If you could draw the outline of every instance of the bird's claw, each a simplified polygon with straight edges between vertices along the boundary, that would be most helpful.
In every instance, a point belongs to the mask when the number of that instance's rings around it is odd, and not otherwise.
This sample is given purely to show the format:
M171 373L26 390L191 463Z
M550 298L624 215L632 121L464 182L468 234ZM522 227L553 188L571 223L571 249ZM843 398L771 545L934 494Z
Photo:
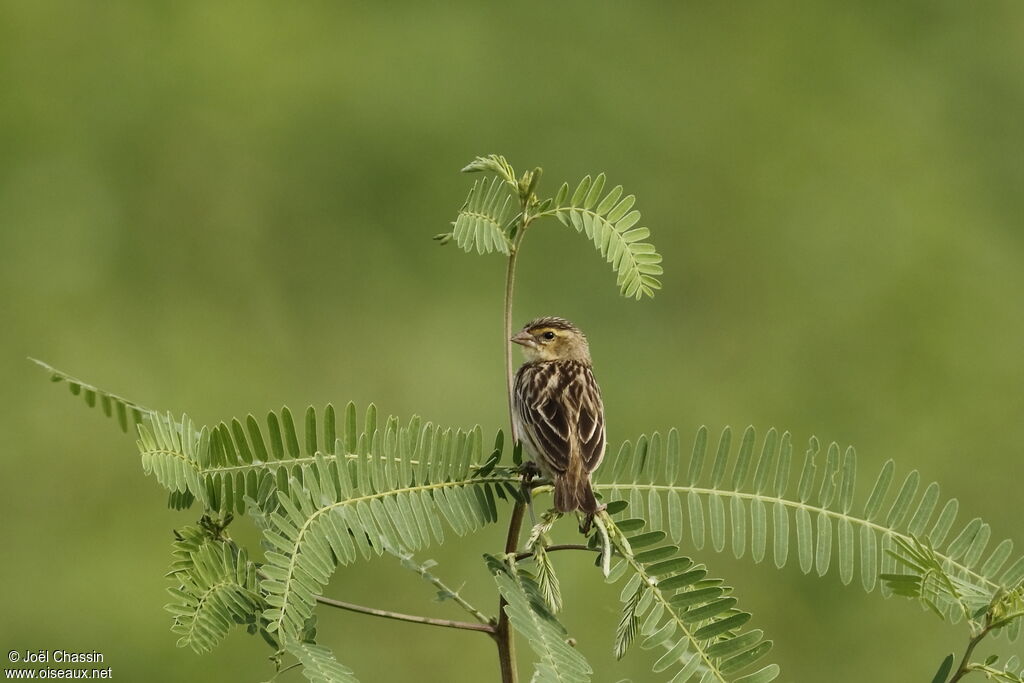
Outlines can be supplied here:
M590 534L595 516L606 510L607 506L606 504L600 504L593 513L586 513L580 521L579 532L585 536Z
M529 483L533 479L540 476L541 472L537 464L534 461L526 460L519 466L518 471L525 483Z

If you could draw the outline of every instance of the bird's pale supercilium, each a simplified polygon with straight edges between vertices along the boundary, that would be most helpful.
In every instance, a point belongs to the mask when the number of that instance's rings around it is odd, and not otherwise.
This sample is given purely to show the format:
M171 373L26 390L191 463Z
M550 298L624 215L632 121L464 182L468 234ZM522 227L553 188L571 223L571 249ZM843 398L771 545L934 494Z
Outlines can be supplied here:
M517 372L514 385L514 418L519 439L542 473L553 480L555 508L562 513L577 510L593 515L599 507L590 482L590 474L598 467L605 453L606 443L604 413L600 390L594 377L587 338L575 325L559 317L542 317L531 322L510 340L522 346L526 360Z

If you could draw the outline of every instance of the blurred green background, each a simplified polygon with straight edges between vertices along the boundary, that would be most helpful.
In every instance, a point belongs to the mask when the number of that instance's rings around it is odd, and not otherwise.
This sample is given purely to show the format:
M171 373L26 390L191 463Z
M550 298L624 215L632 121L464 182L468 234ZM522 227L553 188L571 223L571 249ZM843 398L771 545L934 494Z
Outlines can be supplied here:
M0 432L4 434L0 642L6 649L97 649L120 680L261 680L271 675L263 643L239 633L205 658L175 647L164 605L171 531L193 518L166 510L163 490L142 474L132 441L24 360L29 354L139 402L210 422L287 405L376 401L382 411L455 425L503 426L501 258L469 256L429 240L452 220L471 182L456 171L476 154L503 153L520 168L544 166L543 192L600 170L635 194L665 263L664 290L640 304L618 297L612 274L583 238L553 222L538 225L525 244L515 315L518 324L539 314L563 314L589 332L613 442L676 425L687 442L700 424L789 428L801 445L811 433L859 448L861 500L884 459L896 458L899 478L913 467L962 501L961 521L980 514L1002 536L1024 542L1015 491L1024 471L1024 314L1024 124L1024 6L1017 2L716 4L488 3L405 4L117 2L5 2L0 8L0 268L4 314ZM842 587L834 571L824 580L708 552L702 558L729 580L776 645L772 658L792 681L924 681L965 635L910 604ZM493 645L480 636L321 610L321 638L364 680L476 681L497 679ZM583 558L561 556L566 622L603 681L650 680L649 658L639 648L617 664L610 655L618 603ZM459 613L389 559L339 571L328 593L341 599L442 616ZM498 527L420 555L440 560L438 572L491 612L492 587L479 555L501 547Z

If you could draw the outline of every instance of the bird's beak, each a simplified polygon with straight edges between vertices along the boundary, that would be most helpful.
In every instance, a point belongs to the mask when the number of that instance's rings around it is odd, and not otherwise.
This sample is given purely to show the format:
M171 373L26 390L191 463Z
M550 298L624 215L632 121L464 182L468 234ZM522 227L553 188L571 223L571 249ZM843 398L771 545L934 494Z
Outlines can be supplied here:
M536 342L532 335L525 331L522 331L511 338L510 341L517 344L528 347L536 347Z

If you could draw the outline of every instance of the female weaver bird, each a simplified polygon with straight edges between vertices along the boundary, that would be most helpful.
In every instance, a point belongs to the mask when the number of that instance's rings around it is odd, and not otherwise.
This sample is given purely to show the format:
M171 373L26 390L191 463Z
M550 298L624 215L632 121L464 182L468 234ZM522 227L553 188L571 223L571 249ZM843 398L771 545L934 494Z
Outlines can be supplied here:
M600 510L590 482L590 475L600 464L606 449L604 413L600 390L593 373L587 338L575 325L559 317L543 317L529 323L510 341L522 345L526 360L515 376L513 417L517 434L541 472L553 480L555 509L563 513L579 510L591 515Z

